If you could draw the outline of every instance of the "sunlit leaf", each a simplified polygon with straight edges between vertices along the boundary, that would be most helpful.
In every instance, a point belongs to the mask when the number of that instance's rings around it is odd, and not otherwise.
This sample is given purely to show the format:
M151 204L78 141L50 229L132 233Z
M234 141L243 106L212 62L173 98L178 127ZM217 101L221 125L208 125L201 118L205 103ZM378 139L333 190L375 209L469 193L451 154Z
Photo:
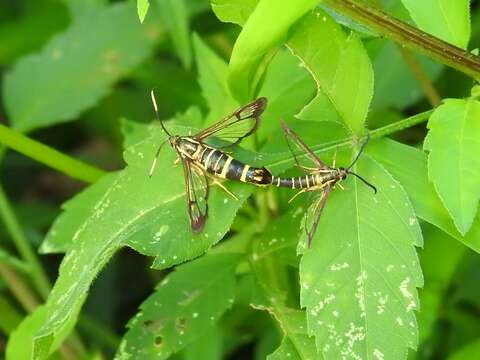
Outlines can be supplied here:
M243 26L255 8L259 0L212 0L210 1L214 14L222 21L227 22L231 22Z
M470 38L470 0L424 0L420 1L414 0L401 0L409 11L412 18L415 21L419 28L459 47L466 49Z
M191 46L188 21L188 12L184 0L155 0L159 8L159 15L162 21L162 24L166 29L172 39L176 51L185 67L190 67L191 63Z
M311 73L316 82L319 89L318 95L307 107L315 106L316 101L325 101L323 94L327 96L347 127L356 134L362 133L373 92L373 69L369 58L361 41L353 32L347 35L337 23L325 12L318 10L303 18L301 22L295 27L287 44L291 50L304 64Z
M317 4L318 0L299 0L294 2L286 0L263 0L256 6L254 11L249 18L237 39L230 59L228 80L230 88L237 99L242 102L246 102L253 96L257 81L264 69L260 65L262 61L269 51L280 45L285 38L290 27L303 15ZM272 16L273 9L275 16Z
M150 5L149 0L137 0L137 11L140 22L143 23L144 20L146 16Z
M422 246L422 237L419 225L407 196L399 184L377 163L365 155L355 171L373 183L379 191L376 195L358 179L352 177L345 182L346 191L335 189L330 197L323 214L311 248L306 250L305 234L299 248L303 255L300 265L301 306L306 307L309 333L315 335L317 347L327 358L351 357L368 358L405 358L408 348L416 349L418 333L414 312L418 307L417 287L424 285L415 246Z
M136 17L133 3L121 3L109 6L97 11L93 11L80 18L64 33L51 40L39 54L31 55L21 59L5 77L3 85L3 96L9 119L15 128L26 131L70 120L74 118L81 112L93 105L110 91L110 86L134 68L151 53L153 42L159 32L154 28L140 25Z
M120 346L116 358L121 359L135 358L150 359L165 359L182 349L211 329L223 314L233 303L234 297L235 275L234 270L240 259L239 255L225 254L206 256L179 267L162 281L153 293L140 307L140 311L128 324L129 329Z
M480 152L480 104L477 100L471 100L449 99L436 109L428 123L429 132L425 141L424 148L430 151L428 162L429 178L434 184L436 190L452 217L457 228L462 235L466 234L470 228L476 215L480 196L480 160L478 156Z

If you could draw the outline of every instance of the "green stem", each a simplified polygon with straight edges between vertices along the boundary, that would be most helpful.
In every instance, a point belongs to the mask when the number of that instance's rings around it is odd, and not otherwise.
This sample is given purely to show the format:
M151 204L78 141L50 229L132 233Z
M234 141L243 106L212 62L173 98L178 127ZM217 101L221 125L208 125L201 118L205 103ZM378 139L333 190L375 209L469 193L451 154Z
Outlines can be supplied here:
M32 139L0 123L0 143L1 143L25 155L65 174L71 177L85 182L92 183L105 174L104 171L82 162L66 155L58 151Z
M401 21L380 10L373 7L361 0L324 0L325 4L332 9L368 27L381 35L389 38L401 45L424 54L444 64L454 68L476 79L480 79L480 58L464 50L446 42Z
M371 140L383 137L388 135L411 127L424 122L431 116L434 110L429 110L418 114L399 121L374 130L370 131L370 136ZM354 136L342 139L316 145L309 147L313 152L317 154L330 151L342 147L351 146ZM275 160L265 164L270 169L290 163L293 163L292 157L290 152L286 152L286 153L279 155ZM300 159L308 155L299 153L295 156Z
M36 255L32 249L29 242L23 232L12 209L4 191L0 184L0 216L4 221L6 228L23 260L25 260L29 266L30 270L30 274L35 285L35 287L45 300L50 290L50 284L46 275Z

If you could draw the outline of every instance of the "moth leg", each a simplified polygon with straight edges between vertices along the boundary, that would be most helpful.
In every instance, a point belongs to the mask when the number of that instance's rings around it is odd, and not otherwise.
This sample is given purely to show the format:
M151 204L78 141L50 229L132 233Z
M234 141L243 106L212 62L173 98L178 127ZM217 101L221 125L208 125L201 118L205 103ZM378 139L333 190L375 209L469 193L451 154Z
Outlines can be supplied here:
M333 157L332 168L335 168L336 166L336 159L338 148L337 146L335 149L335 151Z
M303 189L299 191L293 196L288 200L288 203L290 203L298 196L303 193L308 191L308 189Z
M178 156L175 161L173 163L174 166L176 166L180 163L180 159Z
M343 190L345 190L344 186L343 186L339 183L335 184L337 185Z
M214 178L212 178L212 185L216 185L218 186L234 199L237 200L239 200L238 197L225 187L221 182Z
M206 173L207 176L211 179L212 183L212 185L216 185L218 186L234 199L239 201L238 197L229 190L214 176L212 174Z

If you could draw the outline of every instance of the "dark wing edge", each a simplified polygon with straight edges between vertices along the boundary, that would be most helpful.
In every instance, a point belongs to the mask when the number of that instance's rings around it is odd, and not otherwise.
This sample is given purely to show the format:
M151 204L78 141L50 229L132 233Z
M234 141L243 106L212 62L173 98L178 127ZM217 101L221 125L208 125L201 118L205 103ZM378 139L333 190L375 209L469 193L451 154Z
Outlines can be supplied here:
M315 199L307 210L307 212L304 225L304 229L308 239L307 243L307 247L310 248L317 228L324 208L329 195L331 189L330 185L326 185L322 192L322 194L319 198ZM314 218L313 222L309 227L309 223L308 219L310 210L311 212L312 210Z
M302 167L290 143L290 141L294 143L299 148L312 160L318 169L322 169L327 168L326 164L309 148L293 130L289 128L287 124L283 120L279 120L284 131L285 137L287 141L287 144L294 158L295 162L297 166Z
M236 110L235 112L216 123L193 136L197 141L203 141L212 136L216 136L222 138L222 131L225 133L223 138L228 140L231 143L227 146L231 146L239 143L243 138L247 137L256 131L260 123L260 116L264 111L267 105L268 100L264 97L261 97L252 102L245 105ZM241 134L232 134L228 137L228 130L236 125L236 127L240 127L239 123L248 121L250 122L244 124L246 128L245 130L241 130Z
M182 159L184 169L187 200L187 206L192 230L194 233L198 233L202 231L206 221L208 213L208 204L207 202L209 190L208 181L202 169L198 168L188 160Z

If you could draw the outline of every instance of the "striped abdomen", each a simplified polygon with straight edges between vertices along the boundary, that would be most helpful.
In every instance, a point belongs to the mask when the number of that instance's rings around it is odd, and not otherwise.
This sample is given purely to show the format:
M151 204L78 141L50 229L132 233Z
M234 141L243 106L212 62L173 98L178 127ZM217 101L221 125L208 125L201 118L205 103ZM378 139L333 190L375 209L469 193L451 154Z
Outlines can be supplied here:
M329 181L338 180L338 178L334 170L330 173L322 174L317 173L315 174L309 174L301 176L293 177L282 177L272 176L272 180L271 184L278 187L287 187L293 189L307 189L321 185Z
M267 185L271 184L272 176L268 170L264 168L256 168L245 164L217 149L205 147L199 155L198 160L206 171L219 177L233 180L237 180L258 185Z

